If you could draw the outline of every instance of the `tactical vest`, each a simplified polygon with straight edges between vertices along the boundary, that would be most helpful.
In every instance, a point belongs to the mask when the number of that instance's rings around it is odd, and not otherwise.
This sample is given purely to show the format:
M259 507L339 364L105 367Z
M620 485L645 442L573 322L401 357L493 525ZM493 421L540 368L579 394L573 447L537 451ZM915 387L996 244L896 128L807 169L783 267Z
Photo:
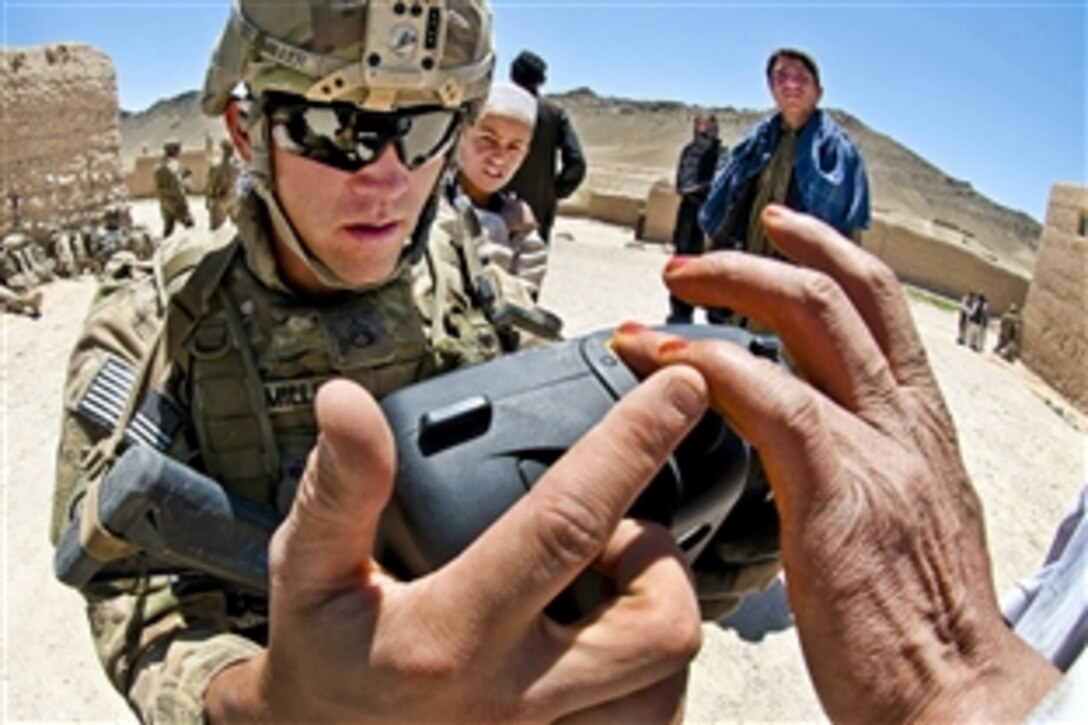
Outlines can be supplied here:
M447 307L442 317L472 334L455 337L458 354L450 355L451 337L434 340L421 316L407 273L372 292L344 294L315 303L269 289L254 276L236 248L223 276L207 296L207 307L188 335L177 361L183 380L181 394L187 401L205 472L227 488L258 503L287 512L317 433L313 404L318 386L334 377L344 377L359 383L377 398L442 370L494 357L502 352L496 335L476 311Z

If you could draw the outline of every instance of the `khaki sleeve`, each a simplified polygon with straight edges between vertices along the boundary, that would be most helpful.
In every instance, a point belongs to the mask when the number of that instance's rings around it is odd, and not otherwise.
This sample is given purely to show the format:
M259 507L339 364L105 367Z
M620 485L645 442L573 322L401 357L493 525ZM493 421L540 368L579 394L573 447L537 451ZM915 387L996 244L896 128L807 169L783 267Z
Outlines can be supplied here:
M220 582L212 579L162 575L93 582L83 589L92 640L107 676L143 722L202 723L204 694L213 677L227 666L253 656L262 647L237 633L239 620L227 616L239 607L227 605L230 596ZM92 307L71 357L65 390L50 536L55 544L88 486L104 476L109 467L98 463L96 457L112 430L105 422L118 405L117 397L98 395L104 390L124 389L124 380L137 375L141 362L157 342L161 316L157 291L149 277L130 274L132 270L119 270L116 277L105 281ZM259 632L264 616L242 612L244 626ZM89 387L105 370L109 375L109 385L97 385L89 402ZM169 453L185 459L183 434ZM166 377L153 368L149 373L153 380Z
M222 591L205 591L179 596L165 577L96 584L84 591L93 639L101 662L113 686L124 695L143 723L203 723L203 702L205 693L212 679L227 666L246 660L261 651L260 645L231 631L231 624L227 617L226 596Z
M115 277L104 280L91 307L82 332L70 356L65 384L50 533L50 539L55 545L71 514L73 505L82 495L91 479L102 474L92 463L92 449L114 432L101 420L97 423L79 410L95 378L108 366L114 366L122 380L133 374L154 342L159 326L157 294L150 278L131 278L132 268L124 267L115 271ZM98 407L105 419L116 410L117 399Z

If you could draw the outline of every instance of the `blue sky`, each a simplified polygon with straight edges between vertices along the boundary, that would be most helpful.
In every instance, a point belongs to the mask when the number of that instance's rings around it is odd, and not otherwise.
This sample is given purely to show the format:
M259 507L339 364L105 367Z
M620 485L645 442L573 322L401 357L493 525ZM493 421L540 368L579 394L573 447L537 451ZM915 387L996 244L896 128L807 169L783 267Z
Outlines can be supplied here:
M943 2L870 0L794 2L660 1L492 0L501 75L520 48L533 48L550 62L548 92L587 86L604 95L762 109L771 105L761 71L767 55L778 45L807 48L819 60L825 88L824 105L845 109L877 131L890 135L951 175L967 181L996 201L1043 219L1051 184L1056 181L1086 182L1086 111L1087 107L1086 0L988 1L947 0ZM57 41L85 41L111 54L117 67L121 106L127 110L142 110L158 99L200 86L211 48L228 13L228 0L0 0L0 42L11 47Z

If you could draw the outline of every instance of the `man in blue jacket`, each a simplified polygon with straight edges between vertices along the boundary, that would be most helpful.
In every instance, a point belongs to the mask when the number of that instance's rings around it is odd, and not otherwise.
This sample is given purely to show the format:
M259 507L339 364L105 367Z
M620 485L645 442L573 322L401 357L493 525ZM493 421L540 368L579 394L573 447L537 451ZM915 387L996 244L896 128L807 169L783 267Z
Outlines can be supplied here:
M766 256L775 256L759 223L760 211L775 202L817 216L844 235L858 241L860 229L868 227L870 216L868 184L863 160L857 148L827 112L817 108L823 92L817 63L803 51L787 48L774 51L766 66L767 79L778 112L753 126L736 145L726 166L716 177L699 215L700 226L713 242L714 249L741 249Z

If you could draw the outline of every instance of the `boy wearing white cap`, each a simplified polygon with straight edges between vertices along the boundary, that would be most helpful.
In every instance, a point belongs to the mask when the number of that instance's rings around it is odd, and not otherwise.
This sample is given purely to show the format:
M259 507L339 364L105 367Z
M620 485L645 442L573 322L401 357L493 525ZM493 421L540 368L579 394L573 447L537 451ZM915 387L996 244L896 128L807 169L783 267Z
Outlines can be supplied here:
M546 269L547 247L539 234L537 222L529 206L510 192L502 192L526 157L536 121L537 101L530 93L510 83L496 83L492 87L481 115L474 125L467 129L460 140L457 159L457 183L475 208L483 237L479 248L481 255L521 279L532 297L537 298Z

